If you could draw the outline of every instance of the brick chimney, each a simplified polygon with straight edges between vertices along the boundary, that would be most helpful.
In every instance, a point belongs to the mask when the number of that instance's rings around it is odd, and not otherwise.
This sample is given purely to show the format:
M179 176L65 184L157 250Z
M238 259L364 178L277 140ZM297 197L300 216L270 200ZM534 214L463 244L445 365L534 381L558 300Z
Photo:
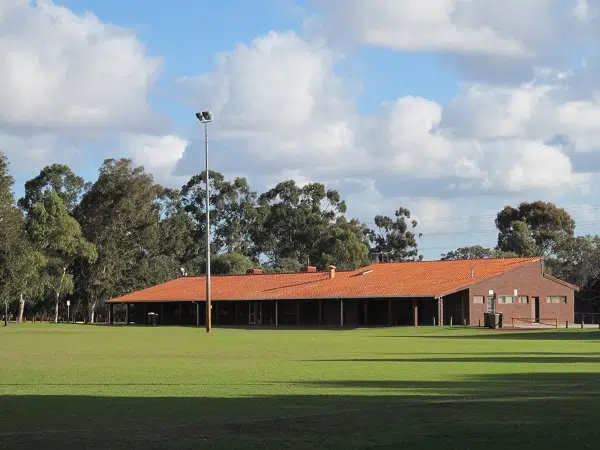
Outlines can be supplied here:
M302 268L302 272L311 273L315 273L317 272L317 268L314 266L306 266Z
M329 271L329 278L331 279L335 278L336 270L337 269L336 266L332 265L328 267Z
M263 274L263 270L258 268L252 268L247 271L247 274L254 275L259 275Z

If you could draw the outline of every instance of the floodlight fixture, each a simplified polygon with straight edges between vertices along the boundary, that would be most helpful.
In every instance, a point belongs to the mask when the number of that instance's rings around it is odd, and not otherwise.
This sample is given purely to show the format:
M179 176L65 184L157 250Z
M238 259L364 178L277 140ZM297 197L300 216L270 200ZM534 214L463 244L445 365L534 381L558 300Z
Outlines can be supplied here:
M201 123L205 123L212 122L213 118L213 113L210 111L205 111L196 113L197 118Z

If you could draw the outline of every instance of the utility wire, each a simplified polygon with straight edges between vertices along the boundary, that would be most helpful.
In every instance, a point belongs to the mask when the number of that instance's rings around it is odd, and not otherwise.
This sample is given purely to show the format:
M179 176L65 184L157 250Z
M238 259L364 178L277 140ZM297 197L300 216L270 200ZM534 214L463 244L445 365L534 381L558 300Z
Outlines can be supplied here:
M495 219L497 216L497 214L480 214L482 215L460 216L452 216L432 218L420 219L415 219L418 223L441 222L446 222L463 220L486 219ZM582 211L591 211L600 209L600 205L580 205L569 207L570 206L562 207L568 212L573 211L577 212ZM363 223L370 224L375 224L375 221L367 221Z
M382 204L395 203L418 203L427 200L444 200L468 198L483 197L487 196L508 197L524 193L540 191L549 191L555 189L566 187L570 187L591 185L600 184L600 179L597 180L577 183L567 183L543 186L541 187L503 191L499 190L495 191L480 192L476 193L433 197L429 196L424 196L413 200L400 198L397 200L389 200L378 202Z

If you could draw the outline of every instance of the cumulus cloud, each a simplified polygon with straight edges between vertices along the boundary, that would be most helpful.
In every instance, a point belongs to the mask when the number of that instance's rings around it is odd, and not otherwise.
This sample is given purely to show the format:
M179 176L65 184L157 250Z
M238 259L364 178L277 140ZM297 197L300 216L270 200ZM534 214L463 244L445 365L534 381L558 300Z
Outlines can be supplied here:
M570 64L573 55L594 48L600 26L598 11L600 6L596 0L475 0L402 0L314 0L324 14L311 21L312 26L336 45L366 45L406 52L434 51L441 55L441 59L457 69L466 80L522 81L529 78L537 66Z
M581 77L586 77L587 67L567 72L546 71L546 79L528 82L515 86L501 86L490 84L467 85L450 103L443 112L442 127L457 137L482 140L501 139L514 139L538 141L552 141L557 136L567 136L575 151L584 152L600 150L600 86L586 97L582 97L575 85Z
M563 11L561 0L529 0L525 2L514 0L499 2L492 0L467 1L463 0L433 0L425 2L417 0L394 1L388 0L315 0L325 11L325 25L331 37L342 36L367 44L406 51L421 51L434 50L468 54L495 55L514 57L531 57L559 31L552 29L558 23L556 13ZM574 10L579 18L587 14L586 3L581 1Z
M294 33L270 33L247 46L242 45L217 57L214 71L178 81L196 104L209 104L215 113L215 136L221 146L218 151L218 166L228 171L245 171L250 178L269 180L288 174L300 179L338 183L342 180L363 180L365 192L398 196L399 185L431 180L429 186L422 184L421 196L440 196L452 189L459 192L464 188L509 191L581 184L591 180L591 173L579 173L574 167L567 149L550 141L559 131L574 139L580 149L589 144L595 130L595 101L573 101L568 89L572 73L541 70L536 79L514 87L487 83L468 84L447 107L422 97L403 97L382 104L379 110L370 115L358 114L355 102L347 98L343 80L336 72L337 55L321 41L305 39ZM195 152L197 163L179 164L180 173L198 165L201 152ZM365 212L370 208L366 201L360 204ZM454 180L444 185L436 182L443 179Z
M0 54L4 55L0 60L0 123L2 127L22 129L27 131L42 130L67 129L71 132L76 129L128 129L156 124L156 120L147 101L147 94L158 73L160 59L148 57L143 46L133 33L104 23L90 13L78 15L47 0L33 2L17 0L4 0L0 24Z
M149 56L143 44L132 31L102 22L92 13L77 14L48 0L1 0L0 5L0 111L0 150L8 156L20 178L32 176L44 165L59 162L71 164L74 169L86 169L85 162L98 164L104 157L131 156L137 161L162 174L169 170L168 166L183 153L185 142L175 136L168 135L169 121L153 112L148 98L162 65L161 59ZM105 146L122 150L120 155L109 154ZM165 136L154 135L165 131Z
M406 51L438 50L470 53L497 54L515 56L523 56L527 54L527 48L517 39L502 30L494 29L493 23L483 23L473 18L470 10L459 0L432 0L425 2L418 0L395 1L383 0L318 0L317 3L324 7L327 14L326 25L331 32L372 45L386 47Z
M180 187L189 179L186 177L177 177L173 173L177 163L182 157L188 145L188 141L174 135L166 135L162 136L152 135L128 134L121 138L121 150L124 154L133 158L135 162L145 167L145 170L153 174L156 182L162 183L171 187Z
M217 118L211 126L217 139L238 143L235 152L245 151L252 154L252 159L258 164L286 163L288 167L321 167L329 172L356 166L364 156L359 152L349 153L354 147L356 128L354 103L347 100L344 82L335 72L336 54L322 42L303 39L293 32L281 33L272 32L253 41L250 46L240 45L230 52L219 54L214 71L197 76L181 78L178 83L197 104L209 105Z

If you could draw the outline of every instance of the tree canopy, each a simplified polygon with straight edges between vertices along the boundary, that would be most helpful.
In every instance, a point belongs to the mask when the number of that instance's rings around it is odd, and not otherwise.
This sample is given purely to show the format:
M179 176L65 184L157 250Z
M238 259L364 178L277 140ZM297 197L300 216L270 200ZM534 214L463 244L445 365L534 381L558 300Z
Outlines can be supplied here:
M19 200L19 204L27 213L31 210L33 206L41 200L44 192L49 191L56 193L62 200L67 207L68 211L72 211L78 204L84 192L89 186L82 177L76 175L67 165L58 164L54 164L49 166L44 167L38 176L30 180L25 183L25 196Z
M375 224L377 228L369 231L369 236L371 241L374 245L374 253L380 256L381 260L396 262L423 259L418 253L417 236L413 231L417 226L417 221L410 218L410 211L405 208L398 208L394 214L395 218L379 215L375 217Z
M476 245L472 246L462 247L442 255L441 260L462 260L477 259L500 258L514 257L519 255L513 252L505 252L500 250L487 248L480 245Z
M495 222L499 232L497 249L504 251L517 253L522 256L538 255L543 256L549 256L555 253L558 245L564 240L574 236L575 228L575 222L565 209L558 207L552 203L537 201L532 203L523 202L516 208L508 206L498 213Z
M23 197L16 202L7 159L0 152L0 302L18 318L33 311L50 314L57 320L66 299L70 300L74 314L94 322L96 313L105 314L105 300L182 276L203 274L206 269L205 251L206 215L205 207L206 173L195 174L180 189L166 188L155 183L152 175L129 159L106 159L100 168L95 182L87 182L65 165L55 164L43 168L37 176L25 183ZM242 274L254 267L261 267L267 272L297 272L309 264L322 270L333 264L340 270L353 270L375 262L416 261L422 259L418 245L421 235L417 222L406 207L398 206L392 215L375 215L371 227L347 214L347 205L338 191L320 183L299 184L292 180L285 180L261 193L253 190L245 177L227 179L224 174L212 170L209 174L212 274ZM502 208L495 218L498 236L496 249L478 245L464 246L441 255L444 260L491 258L540 255L546 257L548 271L583 287L582 298L600 298L600 241L598 236L575 236L575 222L565 210L551 203L536 201Z

